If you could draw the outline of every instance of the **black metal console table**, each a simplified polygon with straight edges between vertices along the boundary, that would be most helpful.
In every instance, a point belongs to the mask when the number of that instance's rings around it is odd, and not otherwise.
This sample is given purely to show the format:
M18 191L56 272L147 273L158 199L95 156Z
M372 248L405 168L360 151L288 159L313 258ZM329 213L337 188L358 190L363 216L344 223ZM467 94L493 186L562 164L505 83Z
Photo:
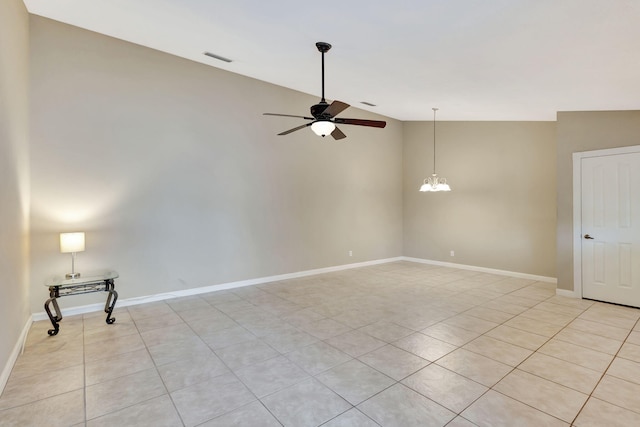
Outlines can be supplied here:
M77 278L75 279L67 279L63 277L54 277L49 280L45 284L49 289L50 298L45 302L44 307L47 314L54 328L48 330L48 335L53 336L59 332L59 323L62 319L62 315L58 305L57 299L64 296L84 294L104 291L109 293L108 294L104 310L107 314L106 321L107 324L113 324L116 319L111 316L118 297L115 287L114 280L119 277L118 273L114 271L108 271L103 274ZM55 316L51 310L50 305L53 305Z

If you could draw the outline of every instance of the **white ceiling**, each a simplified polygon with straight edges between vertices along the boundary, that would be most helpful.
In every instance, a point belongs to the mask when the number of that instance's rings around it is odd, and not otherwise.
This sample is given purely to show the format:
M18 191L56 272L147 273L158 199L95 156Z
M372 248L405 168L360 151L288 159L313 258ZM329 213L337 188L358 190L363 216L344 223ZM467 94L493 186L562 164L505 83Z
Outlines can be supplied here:
M314 46L317 41L329 42L334 46L326 56L326 98L341 100L363 109L401 120L432 120L432 107L439 107L438 120L556 120L556 111L640 109L640 0L348 0L323 2L288 0L24 0L29 12L223 69L320 97L320 55ZM204 56L205 50L232 59L233 63L226 63ZM366 107L361 101L373 102L378 107ZM307 114L299 111L281 111L293 114Z

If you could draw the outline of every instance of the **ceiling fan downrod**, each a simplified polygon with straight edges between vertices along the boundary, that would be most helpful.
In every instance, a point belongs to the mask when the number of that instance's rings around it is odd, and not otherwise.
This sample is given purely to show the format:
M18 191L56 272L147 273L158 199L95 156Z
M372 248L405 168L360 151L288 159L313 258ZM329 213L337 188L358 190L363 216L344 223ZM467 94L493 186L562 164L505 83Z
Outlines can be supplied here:
M325 74L324 69L324 54L331 49L331 44L324 42L317 42L316 45L317 49L321 52L322 76L322 92L321 103L326 103L325 96L325 88L324 83L325 79L324 78Z

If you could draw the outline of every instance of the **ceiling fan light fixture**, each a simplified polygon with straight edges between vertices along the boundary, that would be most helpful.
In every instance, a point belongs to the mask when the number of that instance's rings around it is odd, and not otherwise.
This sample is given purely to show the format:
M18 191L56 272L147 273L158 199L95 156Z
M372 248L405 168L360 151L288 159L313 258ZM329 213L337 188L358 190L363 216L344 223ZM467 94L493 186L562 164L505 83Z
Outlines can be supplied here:
M311 128L314 133L319 136L325 137L326 135L330 135L335 129L336 127L334 123L330 121L326 120L317 120L311 124Z

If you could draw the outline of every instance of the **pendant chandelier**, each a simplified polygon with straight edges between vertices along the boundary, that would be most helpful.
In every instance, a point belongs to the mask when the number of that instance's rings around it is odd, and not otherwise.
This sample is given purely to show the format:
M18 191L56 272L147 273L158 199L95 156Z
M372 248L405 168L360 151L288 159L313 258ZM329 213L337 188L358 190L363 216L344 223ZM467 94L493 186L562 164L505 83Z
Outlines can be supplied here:
M433 174L429 177L425 179L419 191L424 192L447 191L451 191L451 189L447 183L446 179L443 177L439 177L436 172L436 112L439 108L432 108L434 116L433 123L433 134L434 132L433 141Z

